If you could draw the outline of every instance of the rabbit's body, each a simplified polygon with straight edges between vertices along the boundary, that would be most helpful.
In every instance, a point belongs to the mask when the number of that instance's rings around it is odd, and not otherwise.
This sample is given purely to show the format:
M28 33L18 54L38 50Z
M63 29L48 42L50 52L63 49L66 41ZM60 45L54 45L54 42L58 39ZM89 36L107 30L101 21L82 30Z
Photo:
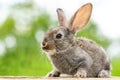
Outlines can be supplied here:
M55 54L50 56L50 57L56 69L60 71L60 73L63 73L71 75L75 75L77 71L78 68L80 67L87 68L85 67L89 68L87 70L87 77L98 77L99 72L104 69L106 63L107 66L106 60L107 62L107 57L106 57L104 52L102 48L100 50L100 46L98 45L94 42L88 39L84 38L80 37L82 38L77 39L76 43L75 44L75 45L78 44L76 45L78 46L74 46L74 44L68 49L67 49L63 51L54 53ZM103 58L104 57L106 58Z
M55 67L62 73L73 75L77 72L77 68L79 68L79 66L83 67L81 66L86 67L86 65L84 65L84 61L86 60L86 55L88 58L88 54L82 50L81 49L81 48L75 46L74 48L72 45L72 47L67 50L66 50L62 52L57 52L57 55L56 53L53 55L51 55L51 59Z
M92 4L88 3L80 8L78 10L74 15L70 21L69 23L68 23L62 10L63 9L57 9L59 24L59 26L48 31L46 34L42 44L42 49L47 52L54 66L54 70L49 75L49 77L59 77L61 73L63 73L78 77L110 77L110 64L109 60L104 51L103 48L96 44L95 42L85 38L79 37L81 38L76 38L75 35L76 31L83 28L87 23L90 17L92 9Z

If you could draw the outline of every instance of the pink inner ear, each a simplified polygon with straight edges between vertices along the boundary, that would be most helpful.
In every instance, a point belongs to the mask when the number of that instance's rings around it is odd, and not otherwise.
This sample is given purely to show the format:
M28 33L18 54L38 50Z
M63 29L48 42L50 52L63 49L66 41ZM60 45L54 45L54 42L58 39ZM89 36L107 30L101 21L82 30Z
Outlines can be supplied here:
M93 4L89 3L84 5L80 8L79 8L72 18L70 22L70 28L74 31L76 32L78 30L84 28L82 27L86 27L85 26L88 22L91 15L92 9L92 5Z

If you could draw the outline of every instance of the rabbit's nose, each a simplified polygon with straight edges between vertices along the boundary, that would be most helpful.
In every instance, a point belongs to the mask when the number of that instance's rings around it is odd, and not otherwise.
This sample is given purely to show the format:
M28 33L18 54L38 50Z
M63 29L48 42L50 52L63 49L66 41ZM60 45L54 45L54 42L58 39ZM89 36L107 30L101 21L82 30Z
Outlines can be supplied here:
M46 47L47 46L47 42L43 42L42 45L42 47Z

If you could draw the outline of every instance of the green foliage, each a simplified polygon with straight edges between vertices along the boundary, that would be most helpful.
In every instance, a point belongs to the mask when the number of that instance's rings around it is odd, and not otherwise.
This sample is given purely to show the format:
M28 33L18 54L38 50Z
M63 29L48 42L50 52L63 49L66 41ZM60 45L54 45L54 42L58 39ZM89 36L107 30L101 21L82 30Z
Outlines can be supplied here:
M40 15L37 17L38 18L34 20L31 25L34 26L32 30L38 28L36 29L40 29L44 31L47 31L50 25L51 21L50 20L50 16L45 14L41 15Z
M118 57L114 57L112 60L112 75L115 76L120 76L120 58L118 54Z
M15 22L13 18L9 16L6 20L0 27L0 38L5 37L5 35L7 35L11 33L12 33L13 29L15 25Z
M30 0L24 2L18 3L12 6L13 10L14 8L17 9L15 8L20 9L30 9L34 7L32 6L34 6L32 1Z
M35 38L35 33L37 30L37 28L33 29L34 32L34 35L32 34L33 32L28 32L32 35L29 35L29 36L25 34L21 35L20 35L17 33L19 32L15 33L16 30L13 28L15 28L13 24L14 21L11 17L10 19L8 18L3 24L0 30L1 32L1 38L2 36L4 37L3 40L6 36L7 35L11 34L12 30L14 33L12 34L16 36L14 36L16 39L16 46L13 48L12 49L6 48L6 52L5 55L0 58L0 75L4 75L19 76L43 76L47 74L47 72L49 72L52 68L52 67L49 61L46 57L46 56L40 49L40 43L37 42ZM45 24L46 22L47 24L46 20L43 20ZM43 24L42 22L41 25ZM32 27L34 27L33 25Z
M39 54L32 52L30 53L6 53L6 55L1 59L0 70L0 75L4 75L17 76L43 76L47 74L47 72L48 72L53 68L50 66L50 62L47 60L45 55Z
M38 9L31 7L28 6L29 2L28 4L21 4L15 5L14 9L13 7L13 12L11 14L1 26L0 29L0 40L5 41L6 37L10 35L12 35L16 40L16 45L12 48L10 48L6 47L6 51L5 55L1 56L0 57L0 75L21 76L44 76L49 72L51 71L52 67L51 63L50 62L46 56L46 54L42 52L42 50L40 48L40 44L36 39L36 32L39 30L46 31L50 25L51 20L49 14L42 12L41 14L37 15L35 15L33 11L39 12ZM30 28L25 33L20 30L18 31L16 28L17 25L16 25L20 19L23 20L24 20L25 15L27 15L29 19L29 21L27 18L26 22L25 20L27 28ZM17 20L16 20L14 15L15 15L14 11L18 11L18 8L22 9L19 11L22 13L24 13L23 17L17 17ZM25 9L29 9L29 12L27 14L23 11L25 11ZM23 27L23 25L21 26L17 26L19 27Z

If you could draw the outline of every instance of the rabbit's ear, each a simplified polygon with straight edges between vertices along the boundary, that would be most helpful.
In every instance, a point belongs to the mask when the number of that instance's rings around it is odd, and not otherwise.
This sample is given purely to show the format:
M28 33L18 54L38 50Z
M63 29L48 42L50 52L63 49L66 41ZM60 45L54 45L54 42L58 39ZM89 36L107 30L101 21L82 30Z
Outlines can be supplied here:
M70 21L69 27L72 32L74 33L78 30L82 29L88 22L91 15L92 9L92 4L90 3L88 3L82 6L82 7L78 9Z
M67 22L64 12L61 8L59 8L55 11L57 11L58 19L59 24L60 26L64 26L67 27Z

